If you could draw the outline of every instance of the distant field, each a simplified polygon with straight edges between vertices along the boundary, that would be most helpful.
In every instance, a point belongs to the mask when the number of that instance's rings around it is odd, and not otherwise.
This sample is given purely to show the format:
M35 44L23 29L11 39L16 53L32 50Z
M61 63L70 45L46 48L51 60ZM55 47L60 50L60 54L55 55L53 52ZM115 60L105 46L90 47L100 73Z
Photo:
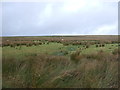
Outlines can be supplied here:
M3 56L12 56L16 55L15 56L30 54L34 53L37 54L47 54L60 56L64 56L64 53L65 51L68 52L68 55L71 54L71 53L77 51L75 50L80 50L82 54L87 54L96 52L100 50L102 50L106 52L111 53L115 50L113 49L117 49L118 48L118 44L106 44L106 46L104 47L98 47L97 49L95 45L88 46L90 47L88 49L84 49L83 45L74 45L76 46L72 45L64 46L64 45L57 43L50 43L48 44L38 46L34 46L30 47L22 46L20 50L19 48L20 48L19 46L15 48L12 48L8 46L9 47L4 47L3 50Z
M8 39L11 40L40 40L38 39L43 40L50 40L48 39L58 40L62 39L67 40L105 40L103 41L108 40L113 41L111 40L116 41L117 40L118 42L118 35L83 35L81 36L33 36L29 37L31 36L21 37L23 36L19 37L20 36L16 37L5 37L4 36L3 41Z
M91 35L86 36L56 36L28 37L3 37L2 40L2 46L1 44L2 52L2 60L3 64L2 68L3 76L3 88L35 88L117 88L118 86L118 56L120 53L120 51L118 47L120 46L120 42L118 40L118 36L112 35L106 35L102 36L98 35Z

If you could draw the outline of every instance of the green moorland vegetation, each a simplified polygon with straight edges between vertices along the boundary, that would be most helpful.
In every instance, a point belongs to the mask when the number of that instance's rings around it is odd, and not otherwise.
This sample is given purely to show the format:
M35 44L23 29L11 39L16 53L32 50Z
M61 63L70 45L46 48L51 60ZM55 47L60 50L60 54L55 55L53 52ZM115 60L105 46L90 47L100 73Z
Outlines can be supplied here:
M5 88L118 88L118 56L120 52L119 48L120 44L117 38L116 37L118 36L101 36L71 37L62 37L57 37L8 37L4 37L2 43L2 55L2 87Z

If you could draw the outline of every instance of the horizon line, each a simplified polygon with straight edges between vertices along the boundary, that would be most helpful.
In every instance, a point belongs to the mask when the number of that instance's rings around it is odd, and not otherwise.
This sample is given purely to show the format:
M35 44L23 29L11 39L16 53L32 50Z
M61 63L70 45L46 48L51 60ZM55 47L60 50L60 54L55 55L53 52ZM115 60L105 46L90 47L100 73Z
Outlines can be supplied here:
M50 34L44 34L44 35L1 35L0 37L30 37L30 36L87 36L90 35L91 36L91 35L97 36L97 34L85 34L85 35L82 34L52 34L50 35ZM105 35L107 36L108 34L100 34L100 36ZM120 34L111 34L111 35L115 35L115 36L120 35ZM109 34L110 35L110 34Z

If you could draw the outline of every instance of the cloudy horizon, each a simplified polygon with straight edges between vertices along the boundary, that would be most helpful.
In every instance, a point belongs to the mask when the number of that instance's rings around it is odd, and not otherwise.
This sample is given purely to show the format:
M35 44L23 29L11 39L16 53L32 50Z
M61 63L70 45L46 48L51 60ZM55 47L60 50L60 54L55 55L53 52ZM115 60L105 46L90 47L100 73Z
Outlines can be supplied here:
M118 2L105 2L98 0L75 0L77 1L69 0L71 1L59 2L3 2L2 5L2 36L32 36L51 35L118 35Z

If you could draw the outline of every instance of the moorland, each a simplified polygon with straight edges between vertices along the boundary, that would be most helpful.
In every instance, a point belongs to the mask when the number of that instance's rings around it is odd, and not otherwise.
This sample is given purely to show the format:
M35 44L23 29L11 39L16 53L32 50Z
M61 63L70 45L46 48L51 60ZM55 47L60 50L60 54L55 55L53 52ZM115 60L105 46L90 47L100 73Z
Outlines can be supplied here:
M8 37L2 37L2 45L1 43L0 48L2 51L2 87L5 88L118 88L118 56L120 55L120 51L119 47L120 45L120 41L118 41L118 36L116 35L87 35L83 36L40 36Z

